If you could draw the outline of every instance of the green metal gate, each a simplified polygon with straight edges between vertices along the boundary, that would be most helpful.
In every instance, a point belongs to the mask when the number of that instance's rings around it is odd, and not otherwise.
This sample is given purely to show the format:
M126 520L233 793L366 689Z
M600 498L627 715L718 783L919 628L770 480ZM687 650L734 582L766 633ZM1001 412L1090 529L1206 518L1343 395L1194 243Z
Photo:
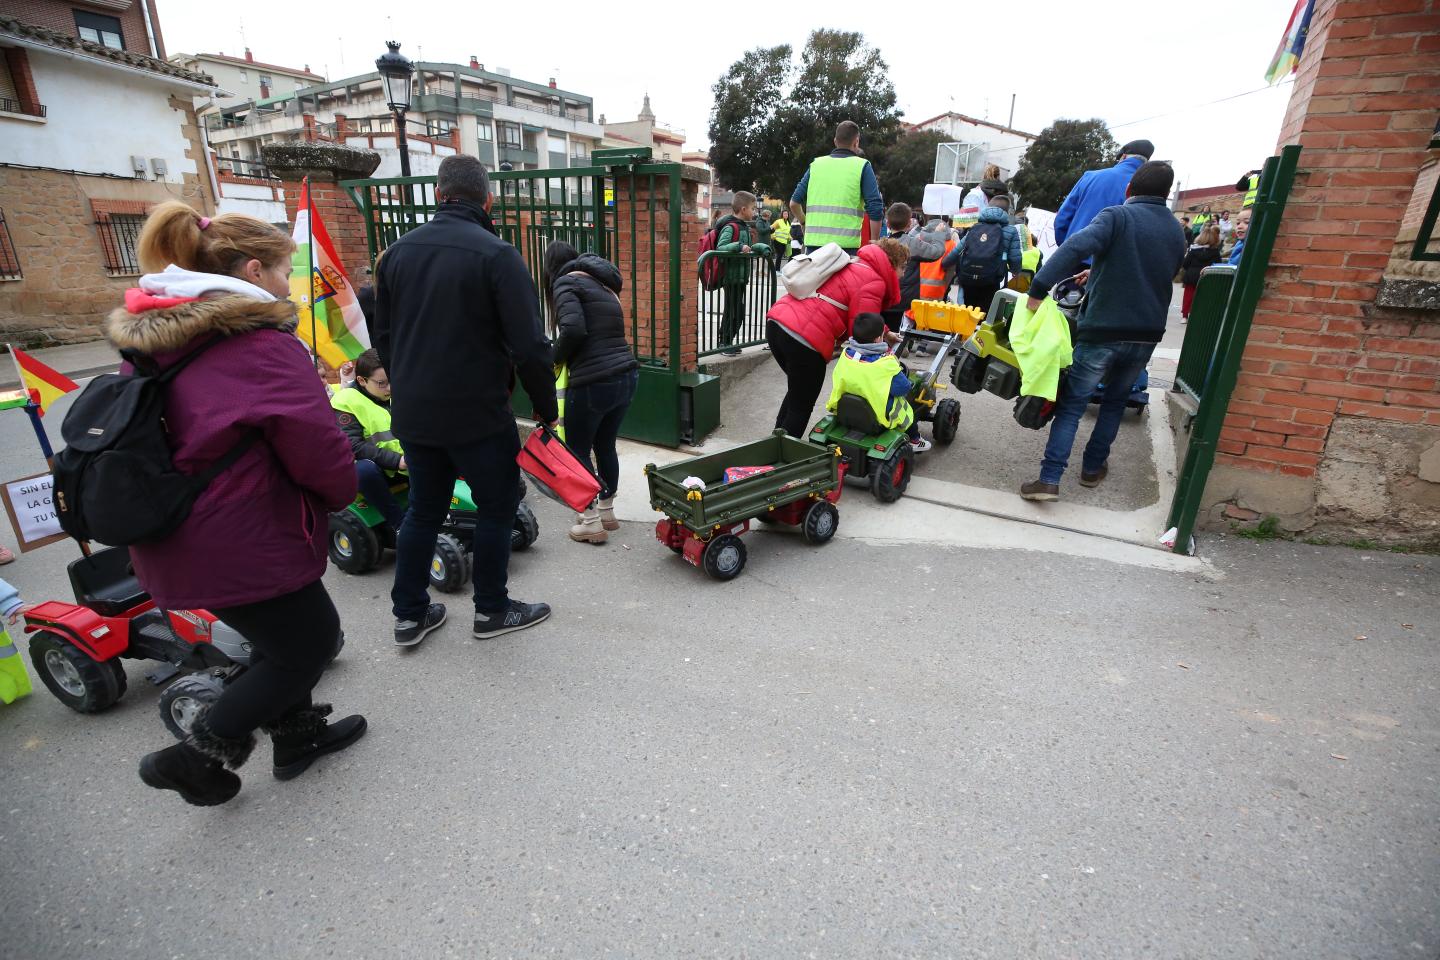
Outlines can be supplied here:
M1265 163L1241 262L1232 270L1207 270L1198 289L1178 364L1175 389L1188 393L1198 404L1167 525L1176 529L1174 552L1188 553L1193 529L1216 452L1216 447L1236 381L1255 310L1264 288L1266 271L1294 178L1301 147L1289 146Z
M626 284L622 297L630 323L630 343L641 365L638 391L621 431L625 437L672 446L697 441L719 423L718 379L682 367L682 183L680 163L649 163L649 150L595 152L596 166L489 172L494 198L491 214L499 234L521 252L534 281L547 330L552 325L543 291L543 253L551 241L564 240L581 252L595 252L619 265ZM429 221L437 209L434 176L346 181L342 183L363 216L372 264L399 236ZM518 387L512 403L518 414L528 414L529 400Z

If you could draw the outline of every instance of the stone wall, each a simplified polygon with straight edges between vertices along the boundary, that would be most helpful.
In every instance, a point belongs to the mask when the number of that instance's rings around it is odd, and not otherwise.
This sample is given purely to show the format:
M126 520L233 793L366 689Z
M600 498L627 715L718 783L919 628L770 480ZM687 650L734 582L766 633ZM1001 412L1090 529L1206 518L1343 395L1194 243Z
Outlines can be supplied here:
M1440 315L1434 308L1396 308L1377 300L1423 167L1433 159L1428 148L1440 104L1440 0L1319 0L1279 145L1302 145L1296 180L1282 220L1205 498L1209 519L1276 515L1286 528L1327 536L1364 536L1383 541L1429 543L1440 538Z
M105 250L95 224L94 201L152 205L168 199L182 199L203 210L200 191L180 188L176 185L0 167L0 190L5 218L24 278L0 283L0 336L20 346L35 347L100 338L102 319L122 302L124 289L134 284L134 275L114 277L107 274Z

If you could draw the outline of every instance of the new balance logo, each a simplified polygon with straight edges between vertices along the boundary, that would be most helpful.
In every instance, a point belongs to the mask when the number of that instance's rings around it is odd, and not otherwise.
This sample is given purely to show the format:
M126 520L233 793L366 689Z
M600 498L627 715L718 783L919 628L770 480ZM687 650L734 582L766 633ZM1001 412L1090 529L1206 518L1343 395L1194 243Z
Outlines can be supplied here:
M519 625L522 619L521 614L517 611L508 611L504 619L504 626L510 627Z

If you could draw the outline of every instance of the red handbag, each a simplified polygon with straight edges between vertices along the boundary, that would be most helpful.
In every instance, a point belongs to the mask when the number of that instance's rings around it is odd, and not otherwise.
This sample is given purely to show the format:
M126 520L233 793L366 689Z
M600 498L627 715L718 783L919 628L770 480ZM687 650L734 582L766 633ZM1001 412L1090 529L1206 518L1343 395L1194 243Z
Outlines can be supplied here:
M541 493L582 513L594 503L602 488L599 478L548 426L540 425L529 435L516 459L520 468L530 479Z

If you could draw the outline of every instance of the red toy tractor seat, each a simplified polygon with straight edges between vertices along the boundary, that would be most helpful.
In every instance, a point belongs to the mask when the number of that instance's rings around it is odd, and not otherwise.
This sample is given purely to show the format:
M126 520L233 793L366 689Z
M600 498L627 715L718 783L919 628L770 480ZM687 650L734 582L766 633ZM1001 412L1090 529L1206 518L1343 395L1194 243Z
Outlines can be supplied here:
M67 569L76 602L103 617L117 617L149 600L150 596L140 585L134 574L128 550L123 547L110 547L73 561Z

